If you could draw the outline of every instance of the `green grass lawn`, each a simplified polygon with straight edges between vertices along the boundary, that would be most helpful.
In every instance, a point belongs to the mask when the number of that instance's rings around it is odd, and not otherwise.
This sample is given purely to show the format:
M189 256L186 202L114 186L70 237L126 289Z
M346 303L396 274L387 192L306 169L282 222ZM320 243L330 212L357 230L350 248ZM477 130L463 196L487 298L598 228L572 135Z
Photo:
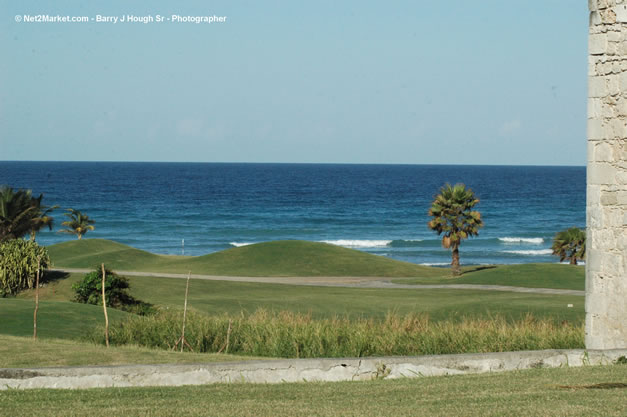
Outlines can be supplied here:
M382 317L389 312L404 314L412 312L427 312L434 321L464 316L473 317L488 317L492 315L501 315L515 319L530 313L539 318L545 317L577 323L582 322L584 317L584 296L547 295L475 290L433 289L379 289L305 286L257 283L198 280L190 280L188 307L208 314L237 313L241 311L253 312L259 308L310 313L316 317L343 315L373 317ZM128 277L132 295L144 301L164 307L182 309L185 287L185 279L153 277ZM71 284L81 279L83 274L71 274L66 278L56 280L40 290L40 299L62 302L72 300ZM31 289L18 295L18 300L32 300L34 293ZM32 313L25 310L23 320L31 320ZM94 307L97 316L102 311ZM2 304L5 300L0 300L0 312ZM574 304L568 309L567 304Z
M392 282L407 284L470 284L505 285L522 287L585 290L585 267L559 264L519 264L517 265L500 265L472 267L466 267L461 277L421 278L405 278L396 280Z
M66 301L40 301L38 316L38 336L44 338L80 338L90 329L99 324L104 324L104 318L102 306L79 304ZM19 336L33 336L33 318L34 302L28 299L0 298L0 334ZM109 308L108 313L111 322L129 317L127 313Z
M260 309L309 313L316 318L338 316L383 318L389 311L401 315L409 313L426 313L434 321L501 316L515 321L530 313L535 317L581 324L584 318L584 297L450 289L388 289L325 287L244 282L214 281L195 279L190 282L189 308L211 315L249 313ZM355 272L357 267L368 269L373 262L379 269L391 265L390 276L398 275L399 268L410 268L430 274L441 274L447 270L420 267L329 245L305 242L273 242L230 250L202 257L176 257L155 255L112 242L94 239L54 245L49 249L56 263L65 258L68 262L65 266L82 267L97 263L96 259L107 261L118 260L120 269L180 272L190 269L195 272L229 274L224 270L205 270L212 256L227 256L217 264L220 268L246 261L245 269L255 265L263 271L279 271L278 276L315 271L323 275L338 271L338 265L349 265L342 271L347 275L367 275ZM101 307L72 303L74 293L70 286L82 278L84 274L56 274L48 277L40 291L40 307L38 329L40 338L81 339L96 325L102 325L103 319ZM566 288L579 288L573 282L583 282L582 268L548 264L469 268L461 278L429 277L401 279L403 282L508 284L512 285ZM129 277L132 296L162 308L182 309L186 280L160 277ZM28 290L13 298L0 299L0 335L31 336L34 290ZM111 322L123 319L129 314L109 308ZM327 260L325 273L309 257L313 254ZM273 256L275 264L265 263L264 259ZM282 265L279 260L286 252L288 256ZM241 275L254 275L240 268Z
M468 290L417 290L345 288L303 286L194 280L190 283L189 306L200 311L212 314L225 312L234 313L244 310L251 312L259 308L275 310L287 310L307 313L311 312L315 316L326 317L340 314L382 317L388 312L393 311L402 314L413 312L426 312L436 321L462 315L483 317L496 314L518 318L528 313L541 317L552 317L557 320L582 321L584 312L583 306L584 296L563 296ZM181 309L185 288L185 280L145 277L133 277L131 281L134 295L152 303ZM573 304L574 308L567 308L567 304Z
M48 248L55 268L91 268L103 262L110 268L120 270L185 274L189 271L196 274L235 276L372 276L402 278L393 281L405 284L478 284L583 290L585 284L584 267L556 264L538 264L475 266L463 267L464 273L461 277L451 277L449 268L436 268L417 265L322 243L298 241L282 241L270 242L231 249L204 256L192 257L157 255L111 241L99 239L85 239L55 244Z
M277 241L261 243L227 250L202 256L192 257L157 255L115 242L101 239L83 239L56 244L48 247L53 264L57 268L91 268L104 262L110 269L151 272L186 273L190 271L197 274L240 276L370 276L393 277L433 277L449 274L446 270L412 264L324 243L300 241Z
M134 346L113 346L107 349L105 346L65 339L40 339L34 340L30 337L20 337L4 335L0 335L0 368L79 366L93 366L135 364L182 363L224 362L257 359L252 357L220 354L167 351Z
M608 417L625 415L626 403L627 365L611 365L598 367L539 369L501 373L359 382L266 384L227 384L181 387L145 388L120 388L77 390L18 390L0 391L0 415L23 416L63 416L72 415L109 416L117 415L132 416L277 416L460 416L593 416Z

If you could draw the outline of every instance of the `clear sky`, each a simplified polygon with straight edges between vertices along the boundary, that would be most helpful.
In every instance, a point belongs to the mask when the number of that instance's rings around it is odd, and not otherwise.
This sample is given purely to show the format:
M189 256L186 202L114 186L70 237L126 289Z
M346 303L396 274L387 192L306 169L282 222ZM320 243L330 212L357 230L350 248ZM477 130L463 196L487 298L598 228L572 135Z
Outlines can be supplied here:
M0 160L59 160L257 162L586 165L587 0L511 0L307 1L133 1L109 0L105 2L0 0ZM50 23L15 22L24 15L83 16L209 16L227 16L224 23Z

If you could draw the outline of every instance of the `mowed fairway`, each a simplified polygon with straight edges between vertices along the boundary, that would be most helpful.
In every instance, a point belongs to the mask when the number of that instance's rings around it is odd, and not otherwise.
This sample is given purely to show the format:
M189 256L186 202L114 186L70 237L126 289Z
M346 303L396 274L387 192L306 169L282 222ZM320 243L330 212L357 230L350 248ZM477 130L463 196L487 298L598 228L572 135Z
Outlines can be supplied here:
M551 264L495 265L463 267L463 276L452 277L448 268L438 268L422 266L322 243L299 241L285 241L269 242L231 249L203 256L191 257L159 255L136 249L116 242L99 239L85 239L53 245L48 248L55 268L92 268L102 263L115 270L161 273L196 274L228 276L261 277L369 277L396 278L393 282L404 284L476 284L583 290L585 278L583 266Z
M277 416L471 416L592 416L609 417L625 415L627 384L627 365L611 365L599 367L536 369L502 373L357 382L323 383L243 384L228 384L167 388L121 388L78 390L20 390L0 391L0 415L21 416L65 416L70 415L109 416L119 415L130 416Z
M518 318L530 313L538 317L551 317L557 320L579 321L583 319L583 297L509 293L474 290L373 289L323 287L194 280L190 285L189 304L192 308L211 314L226 312L237 313L242 310L251 312L259 308L296 311L321 316L345 315L382 317L389 312L404 314L412 312L425 312L434 320L448 319L463 316L483 317L500 314L512 318ZM181 308L185 289L185 280L149 277L135 277L131 279L134 294L156 304ZM566 306L573 304L572 309Z
M413 313L427 313L432 320L442 320L466 317L487 317L499 315L516 320L530 313L539 318L550 318L560 322L564 320L574 323L582 323L584 315L584 297L565 295L548 295L475 290L433 289L383 289L327 287L205 280L193 279L190 283L188 307L209 314L252 312L260 308L277 311L286 310L311 314L316 317L324 317L348 315L354 317L384 317L389 311L400 314ZM133 277L128 277L132 295L144 301L163 307L182 309L186 283L184 279L155 277ZM40 296L43 300L70 301L72 296L71 284L81 279L83 274L71 274L66 278L55 281L42 290ZM26 290L13 302L31 300L35 292ZM26 322L32 319L32 303L21 314ZM69 304L79 307L76 303Z
M467 318L503 317L509 320L518 320L530 314L537 318L580 325L584 317L584 297L575 295L555 295L477 290L409 288L403 289L317 286L193 279L190 283L188 307L209 315L252 313L259 309L307 313L316 318L343 317L354 318L382 318L389 313L400 315L415 313L425 314L433 321L455 321ZM535 285L542 284L548 287L577 288L581 284L580 268L564 265L519 265L476 268L459 278L450 278L446 269L421 267L334 246L307 242L279 242L275 245L265 244L228 250L228 257L242 262L248 270L262 264L263 254L270 250L279 250L282 261L273 263L275 275L302 277L317 269L310 260L339 257L329 260L325 268L330 277L357 276L374 262L380 268L391 266L381 275L396 276L400 268L414 268L413 273L425 275L402 279L410 282L421 281L431 283L466 283L471 280L503 285L505 281L525 287L525 278ZM184 274L188 270L205 273L213 267L209 257L174 257L155 255L109 241L87 239L52 246L50 250L55 264L83 267L98 263L99 259L129 270L158 272L159 268ZM73 303L74 292L70 286L82 279L83 274L75 273L70 274L54 273L40 290L38 334L41 338L82 339L95 327L103 324L102 307ZM130 293L137 298L161 308L181 310L184 304L185 279L154 276L129 276ZM27 290L14 298L0 299L0 335L31 336L34 290ZM109 315L112 325L130 315L110 308ZM135 258L138 266L131 264ZM174 259L177 264L167 264Z
M237 248L200 257L179 257L156 255L114 242L98 239L87 239L54 245L49 248L55 267L92 267L101 262L114 269L144 272L218 274L228 276L265 276L394 277L410 277L394 280L400 283L443 284L463 283L573 289L583 289L583 268L566 265L524 265L469 267L462 277L452 278L448 269L425 267L326 244L298 241L269 242ZM499 314L515 318L531 313L539 317L551 317L561 321L581 322L583 318L583 297L527 294L473 290L433 289L380 289L297 286L247 282L208 281L196 279L191 282L189 303L190 307L210 314L252 312L259 308L296 311L321 316L344 315L381 317L390 311L402 314L413 312L427 312L433 320L464 316L486 316ZM185 281L169 277L130 277L132 295L145 301L162 306L182 308ZM52 284L45 296L59 301L72 299L70 284L80 278L73 274L69 279Z
M559 264L518 264L516 265L496 265L472 267L465 267L462 277L426 278L408 278L393 280L393 282L405 284L432 284L436 283L443 284L466 284L501 285L536 288L570 289L583 291L585 287L585 267Z

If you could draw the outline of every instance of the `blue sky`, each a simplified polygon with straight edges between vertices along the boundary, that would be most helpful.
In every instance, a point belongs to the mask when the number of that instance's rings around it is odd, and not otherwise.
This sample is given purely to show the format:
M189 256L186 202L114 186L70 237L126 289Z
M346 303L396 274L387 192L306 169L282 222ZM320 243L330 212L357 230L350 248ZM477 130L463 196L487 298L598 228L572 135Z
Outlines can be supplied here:
M124 161L271 162L584 165L586 160L587 2L583 0L394 1L390 2L350 1L177 1L127 2L31 1L11 2L0 0L0 160L101 160ZM41 14L80 16L164 15L227 16L226 23L17 23L14 16Z

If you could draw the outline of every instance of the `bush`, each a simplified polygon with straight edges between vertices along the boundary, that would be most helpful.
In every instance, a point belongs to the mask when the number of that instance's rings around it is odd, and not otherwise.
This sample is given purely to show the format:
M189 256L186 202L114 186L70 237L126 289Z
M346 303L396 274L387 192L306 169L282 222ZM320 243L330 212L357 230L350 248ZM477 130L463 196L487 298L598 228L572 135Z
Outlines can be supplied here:
M105 268L105 295L107 306L124 310L133 313L143 315L152 313L154 311L152 305L136 299L127 292L130 286L127 278L116 274L110 270ZM82 281L72 285L72 289L76 292L75 301L87 304L102 305L102 271L99 266L95 270L85 275Z
M21 239L13 239L0 243L0 296L5 296L8 294L15 294L22 290L34 287L37 270L38 258L40 259L40 267L43 272L50 265L50 259L46 249L33 241L28 241Z

